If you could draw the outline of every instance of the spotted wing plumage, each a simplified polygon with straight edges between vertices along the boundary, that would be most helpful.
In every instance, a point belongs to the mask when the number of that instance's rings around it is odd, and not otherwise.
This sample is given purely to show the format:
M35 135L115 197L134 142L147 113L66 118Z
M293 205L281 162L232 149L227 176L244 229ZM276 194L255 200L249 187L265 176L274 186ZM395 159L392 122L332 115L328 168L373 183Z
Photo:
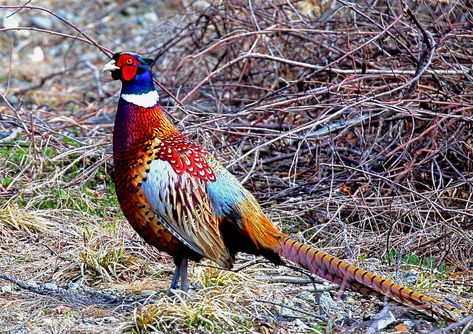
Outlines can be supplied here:
M227 267L231 264L232 259L221 237L219 228L220 220L213 210L206 188L207 183L215 179L215 175L203 156L202 151L195 143L195 148L188 146L180 151L176 145L168 146L169 140L164 140L155 139L155 146L154 158L149 165L149 171L141 187L152 209L160 218L163 224L182 242L197 253L215 261L223 266ZM185 137L179 140L185 141Z
M202 147L197 144L186 136L178 132L172 134L174 135L160 139L155 139L157 149L155 152L156 157L161 160L169 162L175 172L179 175L183 175L185 172L204 181L214 182L216 179L215 175L207 162L204 156L208 154Z

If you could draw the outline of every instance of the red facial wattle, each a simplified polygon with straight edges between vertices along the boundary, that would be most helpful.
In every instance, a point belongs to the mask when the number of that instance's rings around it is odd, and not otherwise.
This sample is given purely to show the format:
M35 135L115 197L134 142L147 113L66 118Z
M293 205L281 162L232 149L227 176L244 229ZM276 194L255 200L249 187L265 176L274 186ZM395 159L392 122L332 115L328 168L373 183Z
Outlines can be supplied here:
M119 57L116 65L121 68L122 76L122 77L125 81L129 81L134 79L137 73L137 71L139 63L136 58L130 55L124 55L120 57Z
M122 69L122 76L125 81L129 81L135 78L137 71L137 65L133 64L131 65L125 65Z

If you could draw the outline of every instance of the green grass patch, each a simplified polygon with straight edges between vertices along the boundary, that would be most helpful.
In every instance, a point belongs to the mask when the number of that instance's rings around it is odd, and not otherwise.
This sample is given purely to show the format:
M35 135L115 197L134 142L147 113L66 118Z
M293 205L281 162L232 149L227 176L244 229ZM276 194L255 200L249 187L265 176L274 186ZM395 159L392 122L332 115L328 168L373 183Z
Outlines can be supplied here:
M430 270L434 269L440 273L445 273L452 268L450 267L438 262L432 257L419 258L416 254L413 253L402 256L400 260L401 264L417 266L426 269ZM398 262L398 253L394 248L388 253L386 254L385 259L388 261L393 261Z
M202 295L201 298L180 298L174 301L171 300L166 297L154 304L144 306L135 310L132 320L128 322L129 326L126 329L133 333L153 333L157 331L169 333L191 332L198 333L216 333L220 332L224 333L229 331L241 333L249 332L253 326L249 316L242 314L240 310L226 300L225 295L220 298L214 295L212 298Z
M87 248L79 253L79 259L81 263L81 270L82 276L86 278L89 282L96 283L104 281L112 281L112 278L120 278L124 271L129 271L131 268L140 266L140 259L125 253L124 248L116 246L110 249L105 249L108 247L100 247L97 249Z
M19 166L21 166L27 159L28 153L29 155L29 151L27 148L17 145L15 146L6 146L0 147L0 156L4 158L5 159L7 164L11 165L12 164Z

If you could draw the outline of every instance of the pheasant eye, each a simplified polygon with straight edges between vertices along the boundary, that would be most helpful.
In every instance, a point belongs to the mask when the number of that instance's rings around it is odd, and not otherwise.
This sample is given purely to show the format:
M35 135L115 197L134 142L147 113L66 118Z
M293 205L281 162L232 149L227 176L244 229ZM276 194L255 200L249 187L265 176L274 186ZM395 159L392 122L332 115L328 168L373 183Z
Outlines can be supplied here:
M126 63L127 65L131 65L133 62L131 58L128 58L126 61Z

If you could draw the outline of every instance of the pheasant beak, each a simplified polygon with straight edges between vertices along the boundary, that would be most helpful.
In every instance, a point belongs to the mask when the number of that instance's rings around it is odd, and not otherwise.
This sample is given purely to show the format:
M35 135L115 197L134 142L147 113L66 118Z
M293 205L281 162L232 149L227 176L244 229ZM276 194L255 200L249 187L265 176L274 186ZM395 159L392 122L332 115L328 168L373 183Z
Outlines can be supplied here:
M118 70L121 68L115 65L115 60L112 59L112 60L103 66L102 71L102 72L109 71L113 71Z

